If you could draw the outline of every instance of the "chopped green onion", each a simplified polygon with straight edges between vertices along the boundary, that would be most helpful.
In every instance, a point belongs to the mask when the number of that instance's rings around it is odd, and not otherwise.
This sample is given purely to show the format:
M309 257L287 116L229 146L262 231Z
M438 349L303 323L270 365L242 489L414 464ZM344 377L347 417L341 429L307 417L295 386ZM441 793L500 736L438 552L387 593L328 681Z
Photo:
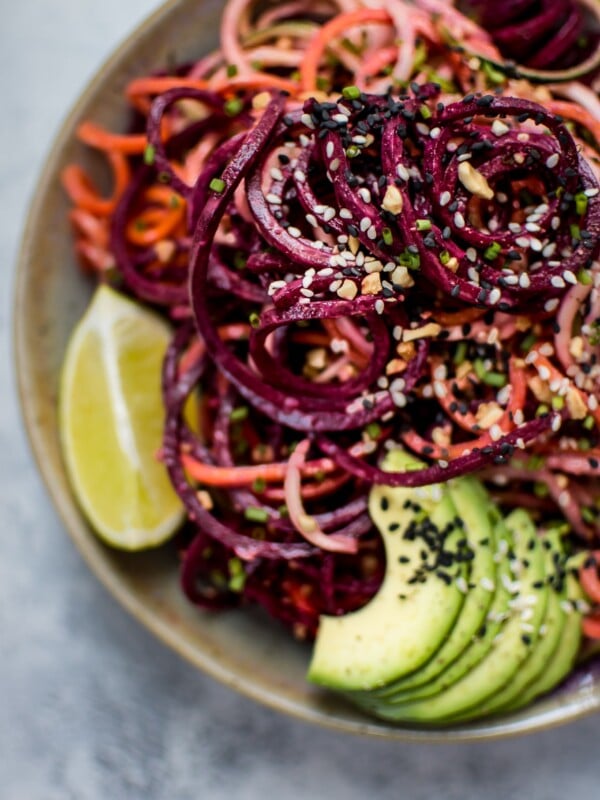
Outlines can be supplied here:
M343 88L342 90L342 94L344 98L352 100L360 98L361 92L358 87L354 85L350 85Z
M238 73L238 67L234 64L228 64L226 69L227 77L231 78L236 76Z
M449 263L451 256L448 250L445 250L440 253L439 258L441 264L445 266Z
M235 408L231 411L230 416L230 420L233 422L242 421L248 417L249 410L247 406L242 406Z
M496 372L488 372L482 377L482 382L492 387L497 388L503 388L507 382L507 378L504 374Z
M246 579L246 574L242 563L239 558L234 557L234 558L229 559L228 564L229 575L228 588L234 592L242 592Z
M547 497L549 493L549 490L546 484L540 483L535 483L534 488L534 493L537 497L542 498Z
M501 244L497 242L493 242L484 252L484 257L486 260L493 261L500 255L502 248Z
M552 398L552 410L559 411L563 409L565 405L565 399L561 396L556 396Z
M372 439L378 439L382 432L381 426L377 423L374 422L367 425L365 429L368 436Z
M581 230L578 224L571 224L570 226L570 230L571 238L577 240L581 239Z
M534 333L530 333L523 341L521 344L521 349L525 352L529 352L534 345L537 341L537 337Z
M590 524L595 524L596 520L596 515L593 510L585 506L581 510L581 515L584 521Z
M410 253L407 249L396 258L397 263L410 269L419 269L420 265L420 256L417 254Z
M258 328L260 325L260 316L257 312L252 312L249 316L249 321L250 325L254 328Z
M269 517L267 511L261 508L250 506L244 510L244 515L247 520L259 523L263 523L267 522Z
M266 481L262 478L258 478L253 481L252 486L252 490L256 493L260 493L264 492L267 486Z
M385 227L382 231L382 236L385 244L389 246L393 243L393 237L392 232L390 228Z
M223 109L226 115L231 116L235 116L239 114L243 109L244 103L240 98L233 98L224 103Z
M583 285L588 286L592 285L593 281L592 277L589 271L583 268L578 272L577 278L579 283Z
M144 151L143 158L145 164L149 166L153 166L155 159L155 147L151 144L147 144Z
M540 404L537 409L536 412L536 417L539 417L548 414L550 410L549 406L545 404Z
M482 70L490 83L496 85L500 85L505 83L506 79L506 75L494 67L493 63L486 61L482 61Z
M219 178L214 178L210 181L209 188L213 191L220 194L225 190L226 186L225 181Z
M458 344L453 360L455 365L459 366L465 362L468 350L467 342L463 341Z
M317 88L319 91L328 92L330 88L330 83L328 79L322 76L317 76L316 83Z
M430 231L432 227L431 221L427 219L416 219L416 230L420 232Z
M284 505L280 505L277 509L278 514L282 517L286 517L290 514L288 510L287 505L283 504Z
M361 152L360 148L356 145L350 145L345 151L348 158L352 159L357 157L360 153Z
M583 191L575 195L575 203L576 213L581 216L585 215L587 211L589 201L587 196Z
M583 426L586 430L590 430L594 428L595 422L594 417L590 415L587 415L583 422Z
M428 119L432 117L432 113L428 106L424 104L420 106L420 113L423 119Z

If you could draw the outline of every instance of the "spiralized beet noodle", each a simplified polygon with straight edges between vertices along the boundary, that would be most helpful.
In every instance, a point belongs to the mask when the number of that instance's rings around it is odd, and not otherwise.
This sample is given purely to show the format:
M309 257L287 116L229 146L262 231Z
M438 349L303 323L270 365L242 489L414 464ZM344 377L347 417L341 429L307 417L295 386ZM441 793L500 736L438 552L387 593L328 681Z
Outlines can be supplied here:
M599 349L600 111L581 102L594 94L590 81L538 87L499 71L502 27L527 5L507 2L484 31L447 1L389 2L376 10L354 0L256 5L232 0L224 13L221 51L173 72L132 81L127 95L145 124L120 137L85 122L78 131L83 141L106 153L114 175L114 194L104 199L78 166L65 170L64 183L73 200L78 252L85 264L147 303L163 308L176 327L162 373L166 420L162 458L188 513L182 537L182 586L193 603L212 609L257 602L303 637L314 637L321 613L341 614L361 606L378 590L385 567L381 543L366 508L372 485L421 486L476 472L506 509L525 505L542 528L566 524L584 548L599 540L600 520L595 483L600 470ZM402 446L420 457L424 467L409 473L386 473L379 465L390 446ZM189 421L185 402L193 392L199 397L199 420ZM544 27L548 38L562 52L562 39ZM477 57L454 41L472 44Z

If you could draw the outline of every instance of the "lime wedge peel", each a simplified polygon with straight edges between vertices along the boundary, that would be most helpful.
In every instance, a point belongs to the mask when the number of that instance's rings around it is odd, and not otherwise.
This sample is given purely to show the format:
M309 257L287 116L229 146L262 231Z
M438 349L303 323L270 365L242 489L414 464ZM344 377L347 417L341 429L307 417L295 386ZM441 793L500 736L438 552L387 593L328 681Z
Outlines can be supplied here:
M161 445L164 415L161 391L161 367L172 333L168 324L157 315L103 284L96 291L86 312L73 332L68 345L61 375L59 410L61 442L68 473L76 498L96 533L108 544L125 550L139 550L160 545L175 532L183 520L184 509L171 485L165 468L156 457Z

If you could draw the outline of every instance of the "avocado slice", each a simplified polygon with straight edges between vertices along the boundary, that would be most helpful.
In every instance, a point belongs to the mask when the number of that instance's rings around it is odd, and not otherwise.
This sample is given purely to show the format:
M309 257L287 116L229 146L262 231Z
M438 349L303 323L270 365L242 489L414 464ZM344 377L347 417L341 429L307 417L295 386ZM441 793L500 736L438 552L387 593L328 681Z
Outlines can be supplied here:
M399 691L386 697L388 702L409 702L437 694L453 685L485 657L493 645L494 641L510 611L509 604L511 596L507 588L515 577L511 571L510 560L505 556L512 551L512 539L510 531L502 518L496 524L494 537L496 549L494 560L500 561L493 599L483 624L472 641L459 656L446 667L441 673L422 685L418 685L413 689ZM431 673L430 665L437 661L437 655L419 673ZM462 613L465 613L466 602Z
M581 646L582 632L581 622L582 614L572 604L584 599L579 582L571 575L567 576L567 592L570 604L570 609L566 615L559 642L552 655L539 675L523 689L521 693L510 702L498 709L504 712L514 711L528 705L538 697L549 692L559 685L573 669Z
M343 691L366 690L385 685L419 668L436 652L454 624L466 597L456 586L456 577L466 574L465 562L460 562L451 569L430 568L440 553L452 554L451 562L455 562L463 532L456 523L457 513L449 493L440 484L419 489L376 487L371 492L369 506L371 515L382 535L386 552L386 572L380 590L367 605L355 612L338 617L322 616L308 675L309 681ZM420 464L400 449L388 453L384 466L389 472L419 468Z
M473 555L470 561L469 589L460 615L443 645L423 668L403 679L381 689L366 699L370 706L374 696L391 699L399 693L421 687L425 692L432 681L469 648L486 623L486 617L491 608L494 592L489 589L496 584L497 569L496 556L497 549L496 534L497 526L501 517L482 484L474 478L466 477L448 483L447 487L464 527L464 533L469 550Z
M506 686L493 696L477 707L477 716L488 716L511 704L534 681L545 671L560 642L567 615L564 610L567 597L567 585L563 575L561 579L560 571L564 568L565 556L560 534L552 532L541 540L545 551L545 582L549 586L546 612L533 650ZM525 603L520 614L524 625L529 625L528 619L533 612ZM459 722L461 716L452 718ZM468 711L465 718L469 716Z
M382 702L374 709L378 716L393 720L439 723L452 720L455 716L475 717L479 715L480 704L497 692L510 681L533 650L546 612L549 590L544 581L545 572L544 551L531 518L527 512L519 509L510 514L506 523L512 534L516 560L521 563L522 570L518 582L510 588L515 590L510 617L505 621L490 650L484 659L453 685L436 695L407 703ZM523 598L530 598L532 613L529 623L532 633L524 633L520 608Z

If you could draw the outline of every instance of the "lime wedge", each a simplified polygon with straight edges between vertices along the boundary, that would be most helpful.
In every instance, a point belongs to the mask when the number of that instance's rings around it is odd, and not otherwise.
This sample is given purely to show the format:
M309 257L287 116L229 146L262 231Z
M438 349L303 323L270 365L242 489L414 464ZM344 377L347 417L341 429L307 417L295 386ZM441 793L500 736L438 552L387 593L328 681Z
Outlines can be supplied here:
M127 550L139 550L159 545L174 533L182 521L184 510L170 483L165 467L157 459L162 437L165 414L161 394L161 366L171 335L170 327L158 316L106 286L99 286L88 309L71 336L62 370L60 392L60 433L65 461L74 492L83 510L97 534L110 545Z

